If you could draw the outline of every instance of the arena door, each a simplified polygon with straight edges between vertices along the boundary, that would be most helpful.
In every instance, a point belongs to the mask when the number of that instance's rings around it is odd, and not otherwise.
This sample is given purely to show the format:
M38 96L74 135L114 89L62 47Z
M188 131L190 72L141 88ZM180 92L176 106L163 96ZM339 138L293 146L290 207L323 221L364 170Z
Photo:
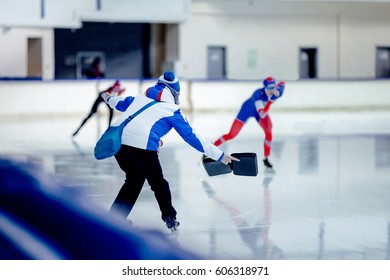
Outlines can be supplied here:
M226 52L225 47L215 46L209 46L208 49L207 66L208 64L208 78L211 79L222 79L226 78Z
M317 48L300 48L299 57L299 78L302 79L312 79L317 78Z
M27 76L31 78L31 77L36 78L42 78L42 39L40 38L28 38L28 52L27 57L28 55L27 61L28 59L27 66Z
M376 52L376 78L389 78L390 76L390 47L377 47Z

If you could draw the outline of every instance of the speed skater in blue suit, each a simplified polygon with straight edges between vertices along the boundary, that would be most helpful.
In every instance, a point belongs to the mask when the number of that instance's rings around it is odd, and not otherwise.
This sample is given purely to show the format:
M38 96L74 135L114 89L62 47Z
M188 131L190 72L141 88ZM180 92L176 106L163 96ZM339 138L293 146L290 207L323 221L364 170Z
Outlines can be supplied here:
M263 87L255 90L251 97L246 100L242 105L228 133L223 135L214 142L214 145L219 146L228 141L231 140L237 136L244 125L249 118L253 117L263 130L265 134L265 137L263 145L264 151L264 157L263 162L266 168L272 169L274 167L269 160L269 157L271 153L272 141L272 121L269 114L269 110L272 104L283 95L285 87L285 82L283 81L277 83L273 77L268 77L263 80Z

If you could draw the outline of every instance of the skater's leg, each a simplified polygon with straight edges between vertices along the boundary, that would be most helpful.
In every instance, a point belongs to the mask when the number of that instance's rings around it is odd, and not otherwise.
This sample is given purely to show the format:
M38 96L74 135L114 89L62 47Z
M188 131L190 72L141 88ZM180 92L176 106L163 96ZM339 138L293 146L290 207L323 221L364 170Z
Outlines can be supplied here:
M218 139L214 142L214 145L219 146L225 142L230 140L236 137L246 122L250 117L255 117L257 114L256 110L253 104L253 101L249 99L249 100L245 101L239 111L235 120L234 120L229 132Z
M122 216L126 219L129 214L134 206L142 189L145 179L132 177L130 178L126 176L131 176L131 174L126 174L125 182L121 188L111 207L109 211L112 212L116 212Z
M153 191L161 212L161 218L165 223L167 227L173 231L177 231L177 228L180 224L176 219L177 212L176 211L172 204L172 198L171 193L168 182L164 178L162 170L157 153L153 152L148 154L148 158L145 162L145 166L148 170L147 175L147 179L152 191Z
M113 112L114 112L112 108L110 106L109 109L109 113L108 126L110 126L113 118ZM107 105L109 106L108 103Z
M244 125L244 124L245 123L238 119L235 119L230 129L229 133L225 134L213 143L215 144L213 145L219 146L225 142L230 140L236 137Z
M77 135L77 134L80 130L85 124L97 111L98 106L101 102L101 100L105 101L99 96L94 102L94 103L91 109L89 114L88 115L82 122L78 128L73 134L73 136Z
M90 118L91 118L93 114L92 112L85 118L84 118L82 122L75 132L74 131L73 136L76 136L80 130L85 124L89 119Z
M265 116L267 117L260 119L260 125L262 128L265 134L264 147L264 157L266 157L270 156L271 152L272 140L272 122L270 117L269 116Z
M148 166L149 171L147 176L147 180L150 186L152 191L153 191L157 201L161 212L161 217L164 222L168 217L176 218L177 213L175 209L172 204L172 198L170 189L169 184L165 179L163 175L162 169L157 154L151 154Z
M122 148L115 156L116 159L121 169L125 172L126 176L125 182L121 188L110 209L110 212L114 211L117 212L126 219L135 204L142 189L145 179L144 174L137 169L136 158L135 160L132 156L126 149Z
M272 168L272 164L269 162L268 157L269 157L271 153L272 143L272 122L270 117L269 116L265 116L267 117L260 119L260 125L264 131L265 135L264 144L263 143L264 153L264 160L263 160L266 167L268 167Z
M127 146L122 146L119 152L115 156L116 159L121 169L125 171L126 175L126 182L122 187L113 205L112 209L121 209L123 215L127 217L139 195L146 177L154 193L160 208L162 215L162 219L168 224L167 219L171 217L174 221L176 217L176 211L172 205L172 200L168 182L164 179L161 166L156 151L149 151ZM173 224L177 226L178 222Z

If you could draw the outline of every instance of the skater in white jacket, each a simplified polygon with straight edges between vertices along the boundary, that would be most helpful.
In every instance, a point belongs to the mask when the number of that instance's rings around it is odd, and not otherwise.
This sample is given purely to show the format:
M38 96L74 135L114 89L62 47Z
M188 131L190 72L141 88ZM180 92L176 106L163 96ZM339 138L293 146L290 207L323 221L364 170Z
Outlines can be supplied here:
M146 179L157 200L161 213L161 217L169 229L176 230L179 223L176 219L177 212L173 206L169 184L164 177L158 155L159 148L162 143L161 138L174 128L185 141L194 148L208 157L226 164L238 159L226 154L209 141L196 134L182 113L179 106L180 84L178 79L172 71L166 71L158 80L155 85L147 89L145 93L132 97L114 96L109 93L104 94L105 100L112 108L125 113L112 125L116 126L123 122L126 118L147 104L156 100L158 102L138 115L125 126L122 136L122 147L115 156L120 168L126 173L126 179L109 211L119 211L126 219L133 207L140 193Z

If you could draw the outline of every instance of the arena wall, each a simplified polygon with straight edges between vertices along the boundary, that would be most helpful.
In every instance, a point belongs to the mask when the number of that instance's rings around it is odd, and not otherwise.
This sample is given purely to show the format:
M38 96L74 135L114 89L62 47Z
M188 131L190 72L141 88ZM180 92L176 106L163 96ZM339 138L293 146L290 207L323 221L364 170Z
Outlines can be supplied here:
M71 81L4 81L0 82L0 120L8 117L67 116L86 114L89 110L96 97L97 91L107 88L114 81L108 80L103 80L98 83L96 81L75 80ZM271 109L275 111L289 111L348 110L390 110L390 80L334 81L307 81L286 81L286 89L283 97ZM218 82L205 80L181 80L181 106L184 112L238 111L242 102L249 98L253 91L262 85L257 81L222 81ZM125 95L135 95L145 91L156 80L122 80L122 84L126 88ZM108 111L102 105L99 111L103 114Z

